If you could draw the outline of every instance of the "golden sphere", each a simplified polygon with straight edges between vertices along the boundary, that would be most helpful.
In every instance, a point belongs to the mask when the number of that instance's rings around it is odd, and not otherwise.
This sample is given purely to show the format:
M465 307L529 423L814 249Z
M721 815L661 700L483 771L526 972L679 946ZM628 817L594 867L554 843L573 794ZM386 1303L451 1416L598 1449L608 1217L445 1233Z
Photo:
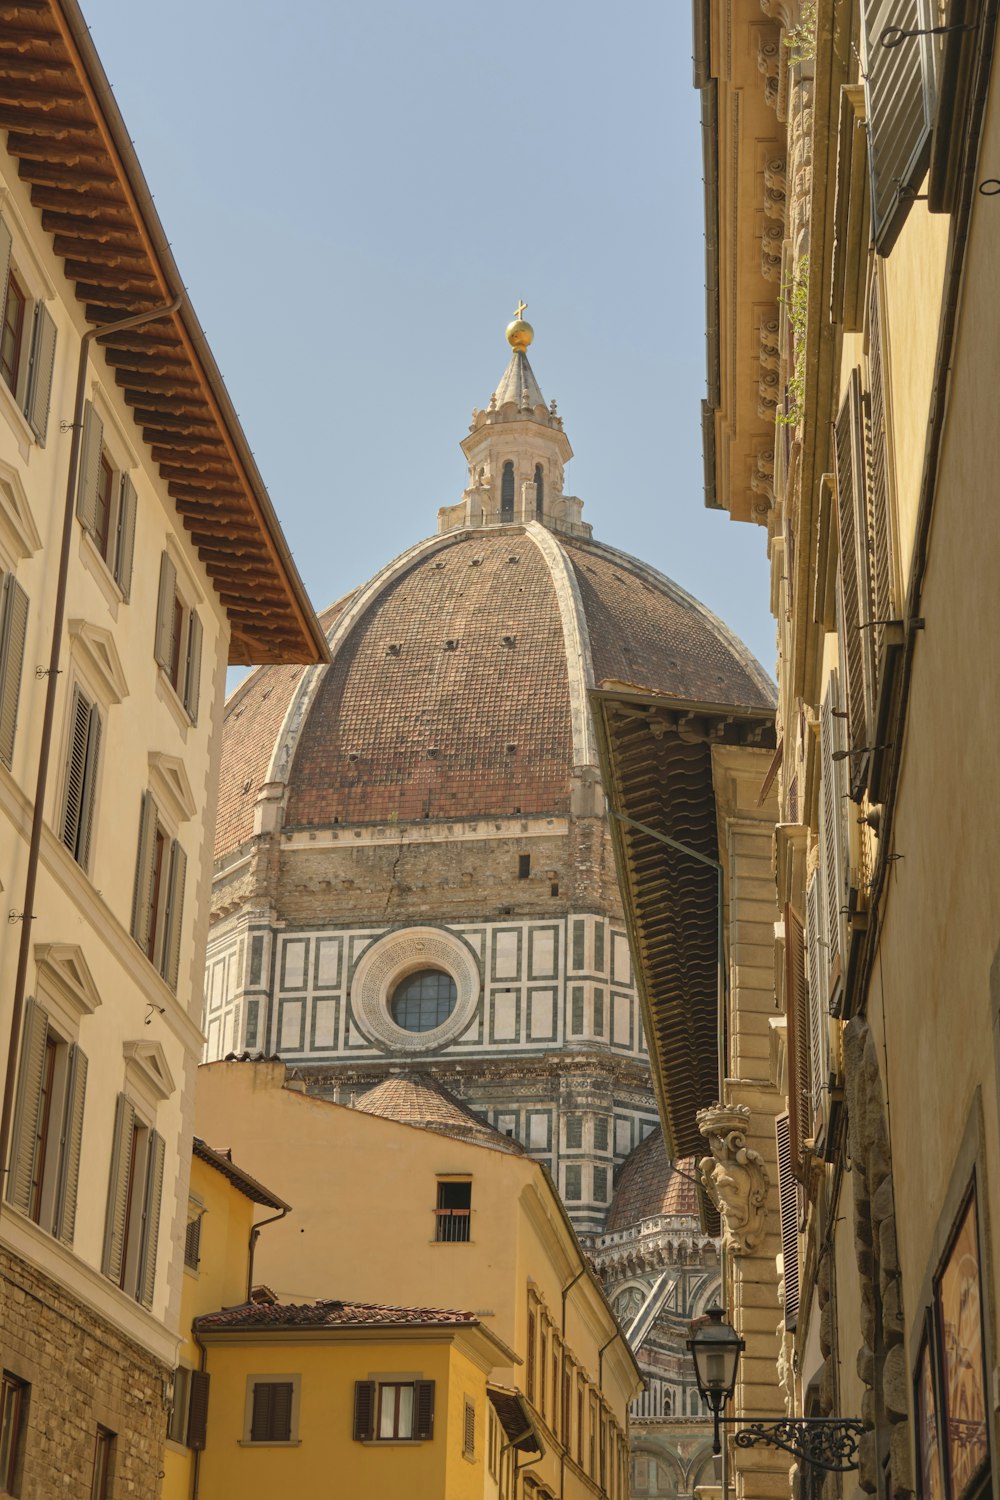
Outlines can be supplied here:
M509 324L506 330L506 339L515 351L524 352L532 342L534 335L534 331L531 325L523 319L516 319Z

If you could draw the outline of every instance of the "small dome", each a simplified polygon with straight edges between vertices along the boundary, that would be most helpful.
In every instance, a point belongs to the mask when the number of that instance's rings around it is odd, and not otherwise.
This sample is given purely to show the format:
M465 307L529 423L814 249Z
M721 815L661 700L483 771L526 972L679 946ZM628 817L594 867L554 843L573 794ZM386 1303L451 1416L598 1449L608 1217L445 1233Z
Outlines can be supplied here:
M695 1180L696 1165L692 1157L678 1162L676 1168L667 1158L661 1131L657 1129L636 1148L622 1165L606 1222L606 1233L622 1231L648 1219L659 1217L697 1217L699 1213L699 1193Z
M513 1139L502 1134L472 1111L428 1073L410 1072L391 1076L364 1094L353 1106L357 1111L389 1119L491 1148L523 1155L523 1148Z

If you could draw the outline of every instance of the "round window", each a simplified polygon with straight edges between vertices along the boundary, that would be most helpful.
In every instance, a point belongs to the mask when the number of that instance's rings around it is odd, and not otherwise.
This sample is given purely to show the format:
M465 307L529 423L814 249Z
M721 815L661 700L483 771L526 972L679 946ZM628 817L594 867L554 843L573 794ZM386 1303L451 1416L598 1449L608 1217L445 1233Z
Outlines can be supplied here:
M408 975L394 989L390 1004L390 1013L395 1024L409 1032L428 1032L440 1026L451 1016L457 1001L457 986L451 976L443 971L426 969Z

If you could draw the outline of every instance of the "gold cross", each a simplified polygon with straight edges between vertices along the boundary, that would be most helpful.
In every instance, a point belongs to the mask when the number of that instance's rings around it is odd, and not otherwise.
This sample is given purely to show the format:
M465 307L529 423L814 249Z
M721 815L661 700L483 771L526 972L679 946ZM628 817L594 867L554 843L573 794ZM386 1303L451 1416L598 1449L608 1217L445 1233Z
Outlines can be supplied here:
M526 309L528 304L519 299L515 315L518 320L522 319L523 313Z

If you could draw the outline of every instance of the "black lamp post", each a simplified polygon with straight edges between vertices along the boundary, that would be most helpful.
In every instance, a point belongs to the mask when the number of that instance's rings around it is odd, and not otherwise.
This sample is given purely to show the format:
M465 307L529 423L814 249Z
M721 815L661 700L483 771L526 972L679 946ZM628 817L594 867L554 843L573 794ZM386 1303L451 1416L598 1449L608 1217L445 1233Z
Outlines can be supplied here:
M750 1448L760 1445L777 1447L818 1468L833 1472L846 1472L858 1468L858 1444L864 1429L859 1420L838 1418L783 1418L764 1420L724 1417L721 1413L734 1394L739 1361L746 1344L731 1326L723 1321L723 1309L714 1307L707 1310L707 1319L693 1324L688 1346L692 1355L699 1392L712 1411L714 1422L713 1454L721 1453L720 1425L741 1422L733 1438L737 1447Z

